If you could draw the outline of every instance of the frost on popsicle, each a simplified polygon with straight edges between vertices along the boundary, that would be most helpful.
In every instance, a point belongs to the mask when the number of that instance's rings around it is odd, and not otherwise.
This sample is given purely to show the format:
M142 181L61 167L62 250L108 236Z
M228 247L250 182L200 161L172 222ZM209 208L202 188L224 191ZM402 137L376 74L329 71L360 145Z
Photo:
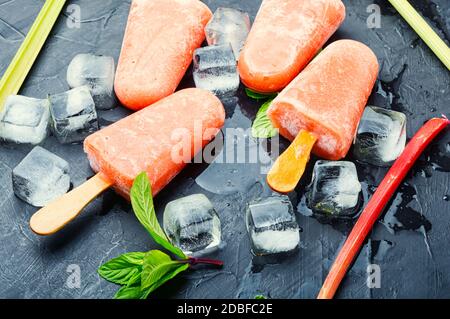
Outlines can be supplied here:
M236 9L219 7L215 12L213 17L205 28L206 39L209 45L216 45L231 44L236 60L238 59L240 51L244 44L250 30L250 19L248 13Z
M358 210L361 199L361 185L359 181L355 165L351 162L345 161L328 161L320 160L315 163L312 180L307 195L307 202L310 209L314 212L320 214L347 217L353 216Z
M250 203L247 208L246 219L247 229L251 240L252 250L255 255L266 255L278 253L285 253L294 250L298 245L300 240L299 227L295 217L292 205L288 197L275 195L268 198L258 200Z
M361 119L357 133L353 152L356 159L360 161L379 166L390 166L394 160L398 158L404 149L406 142L406 117L403 113L372 106L367 106Z
M0 115L0 139L11 142L37 144L41 143L46 137L48 133L49 111L48 100L37 99L16 95L12 95L7 98L3 109Z
M238 89L240 82L239 75L237 71L236 61L232 50L230 44L226 44L224 45L203 47L194 51L194 65L193 76L196 87L208 90L219 96L224 96L233 95Z
M104 110L114 108L116 101L113 87L114 85L115 62L113 58L109 56L102 56L90 54L78 54L72 60L67 70L67 82L71 88L76 88L85 85L89 87L97 109Z
M52 121L52 131L61 143L71 143L83 141L85 137L98 130L98 126L97 115L94 102L87 86L84 86L62 93L49 96L50 104L50 110Z
M37 146L13 169L12 176L13 188L15 195L30 204L37 207L43 207L53 200L66 193L70 187L69 164L64 160L39 146Z
M167 204L164 213L164 230L171 242L176 246L181 248L186 255L199 255L211 252L219 247L221 240L221 226L219 218L212 204L206 196L202 194L195 194L175 200Z

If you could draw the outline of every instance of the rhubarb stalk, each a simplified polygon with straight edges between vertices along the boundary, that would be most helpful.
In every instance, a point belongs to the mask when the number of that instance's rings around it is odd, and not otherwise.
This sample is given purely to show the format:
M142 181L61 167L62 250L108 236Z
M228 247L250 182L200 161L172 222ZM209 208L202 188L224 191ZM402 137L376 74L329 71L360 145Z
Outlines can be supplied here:
M331 299L334 295L352 262L359 252L368 234L398 187L420 155L429 144L450 122L446 117L431 119L421 128L411 140L401 155L388 172L357 221L337 257L318 295L318 299Z

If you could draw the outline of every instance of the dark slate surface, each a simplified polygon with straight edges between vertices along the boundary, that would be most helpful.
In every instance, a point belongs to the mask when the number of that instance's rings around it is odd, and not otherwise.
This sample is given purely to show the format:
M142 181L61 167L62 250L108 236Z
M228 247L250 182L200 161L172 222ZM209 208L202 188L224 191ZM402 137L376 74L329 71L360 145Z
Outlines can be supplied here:
M158 291L154 297L187 298L221 298L250 297L261 294L274 298L314 298L352 222L327 224L309 216L303 205L304 185L310 180L310 170L292 198L294 205L299 202L298 218L302 229L300 250L291 257L266 261L252 258L244 223L245 204L250 200L270 193L264 183L258 165L216 164L203 164L191 165L156 198L156 205L160 217L166 202L187 194L203 192L213 201L222 220L224 247L213 256L225 260L225 267L221 270L203 269L183 275ZM118 287L99 278L95 270L103 262L124 252L149 250L155 246L131 213L129 205L111 192L107 192L92 203L78 219L57 235L45 238L34 235L28 227L28 220L36 210L14 197L11 187L10 172L30 150L30 146L1 144L0 152L0 298L111 298ZM447 129L427 151L405 181L382 219L378 223L338 293L339 298L389 298L418 297L433 298L450 297L450 257L449 253L450 203L450 133ZM418 37L384 0L374 1L382 6L381 29L366 28L367 8L373 0L346 0L347 20L332 39L351 38L367 43L376 53L382 68L370 103L405 112L408 117L408 138L430 117L450 114L450 74ZM81 5L81 29L67 27L67 14L60 18L22 90L22 94L42 98L48 94L66 90L65 69L75 53L90 52L118 57L130 2L121 0L81 0L72 2ZM0 0L0 73L3 73L44 1L22 0ZM82 183L92 174L80 145L62 146L51 136L42 146L69 161L74 187ZM449 41L450 7L448 0L423 1L416 0L412 3L423 13L440 35ZM259 104L248 99L241 91L237 99L227 103L227 127L249 127ZM385 174L386 169L357 165L367 198ZM218 5L245 9L254 17L261 1L207 0L213 11ZM381 289L368 289L366 285L366 267L373 262L381 266ZM81 272L81 287L72 289L66 284L71 264L79 265ZM123 108L119 107L111 111L101 112L101 124L105 125L127 114ZM181 86L193 86L192 76L189 70Z

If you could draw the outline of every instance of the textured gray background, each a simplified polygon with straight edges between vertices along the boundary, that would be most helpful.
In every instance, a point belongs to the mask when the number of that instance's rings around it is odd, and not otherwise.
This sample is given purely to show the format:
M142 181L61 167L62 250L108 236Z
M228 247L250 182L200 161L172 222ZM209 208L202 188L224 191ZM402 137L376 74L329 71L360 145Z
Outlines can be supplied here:
M243 218L247 201L269 193L257 165L213 165L196 164L190 166L157 197L156 204L160 217L166 202L187 194L203 192L213 201L222 220L224 247L213 256L225 260L225 267L221 270L204 269L184 274L156 292L155 297L199 298L253 298L258 293L274 298L314 298L352 223L324 224L308 215L302 204L304 185L310 178L310 169L292 198L295 205L299 202L298 218L302 229L300 250L287 259L260 260L252 258ZM18 200L12 193L10 172L30 150L29 146L0 144L0 298L111 298L118 287L99 278L95 270L106 260L128 251L147 251L155 246L132 214L129 205L111 192L107 192L92 203L76 221L56 235L44 238L33 235L28 226L28 220L36 209ZM378 223L336 296L343 298L392 298L415 297L433 298L450 297L450 255L449 250L450 206L449 197L450 133L448 129L433 144L408 176L382 220ZM405 112L408 117L408 138L429 118L443 114L450 115L450 74L417 36L384 0L374 1L382 6L381 29L366 28L367 7L374 0L344 0L347 7L347 19L332 39L351 38L367 43L377 53L381 66L378 84L370 101L374 104ZM75 54L85 52L113 55L117 61L130 2L119 0L83 0L68 2L81 5L81 29L67 28L67 16L61 16L21 91L25 95L43 98L48 94L66 90L65 73L68 63ZM0 0L0 75L5 70L44 1L28 0ZM92 173L80 145L61 145L51 136L42 146L70 162L73 186L83 183ZM425 1L413 0L413 4L423 13L440 35L449 41L450 17L450 4L448 0ZM245 97L241 89L237 101L226 103L227 117L226 127L249 127L259 105ZM358 165L359 174L364 186L365 198L372 192L387 170ZM260 1L211 0L205 1L214 11L219 5L243 9L255 17ZM371 263L379 264L382 272L381 289L369 290L366 286L366 266ZM81 269L81 289L69 289L66 284L69 264L78 264ZM128 114L122 107L100 113L102 126ZM182 87L194 86L190 70L182 83ZM194 180L201 175L201 188Z

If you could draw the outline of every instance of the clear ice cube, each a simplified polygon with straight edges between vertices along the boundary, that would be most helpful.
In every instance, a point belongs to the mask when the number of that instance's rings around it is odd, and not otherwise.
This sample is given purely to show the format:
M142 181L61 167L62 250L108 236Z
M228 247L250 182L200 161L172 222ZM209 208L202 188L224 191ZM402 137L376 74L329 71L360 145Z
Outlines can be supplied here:
M72 60L67 70L67 82L71 88L76 88L85 85L89 87L97 109L102 110L112 109L116 104L116 100L114 92L114 85L115 65L114 58L109 56L102 56L90 54L78 54Z
M35 146L32 150L12 171L12 180L14 193L20 198L31 205L38 207L43 207L53 200L66 193L70 187L69 164L64 160L52 153L39 146Z
M42 142L48 135L49 114L49 104L47 99L37 99L16 95L12 95L7 98L3 109L0 113L0 139L11 142L21 143L38 144Z
M281 196L276 195L266 198L260 199L250 203L247 207L246 218L247 229L251 240L252 250L255 255L265 255L290 252L298 247L300 239L299 228L293 209L291 202L287 196Z
M217 249L221 242L221 226L219 218L212 204L206 196L202 194L196 194L185 197L169 202L165 208L163 220L164 230L171 242L182 250L186 255L200 255L211 252Z
M359 125L353 151L354 156L357 160L378 166L389 166L398 158L405 148L406 140L406 117L403 113L368 105L365 109Z
M51 95L49 96L50 104L50 110L52 121L52 131L61 143L70 143L81 142L86 137L98 129L97 115L94 102L87 86L82 86L60 94Z
M230 44L215 46L210 46L197 49L194 53L194 65L193 76L196 87L208 90L219 96L228 96L233 94L237 91L240 82L239 75L237 71L236 61L232 50Z
M215 12L213 17L206 26L205 29L206 38L209 45L216 45L231 44L236 60L238 59L241 50L246 40L251 27L249 15L245 12L236 9L219 7Z
M355 166L352 162L344 161L330 161L318 160L314 167L312 181L308 188L307 199L308 207L315 213L326 215L331 215L339 217L349 217L354 215L359 208L361 200L361 185L358 179L357 171Z

